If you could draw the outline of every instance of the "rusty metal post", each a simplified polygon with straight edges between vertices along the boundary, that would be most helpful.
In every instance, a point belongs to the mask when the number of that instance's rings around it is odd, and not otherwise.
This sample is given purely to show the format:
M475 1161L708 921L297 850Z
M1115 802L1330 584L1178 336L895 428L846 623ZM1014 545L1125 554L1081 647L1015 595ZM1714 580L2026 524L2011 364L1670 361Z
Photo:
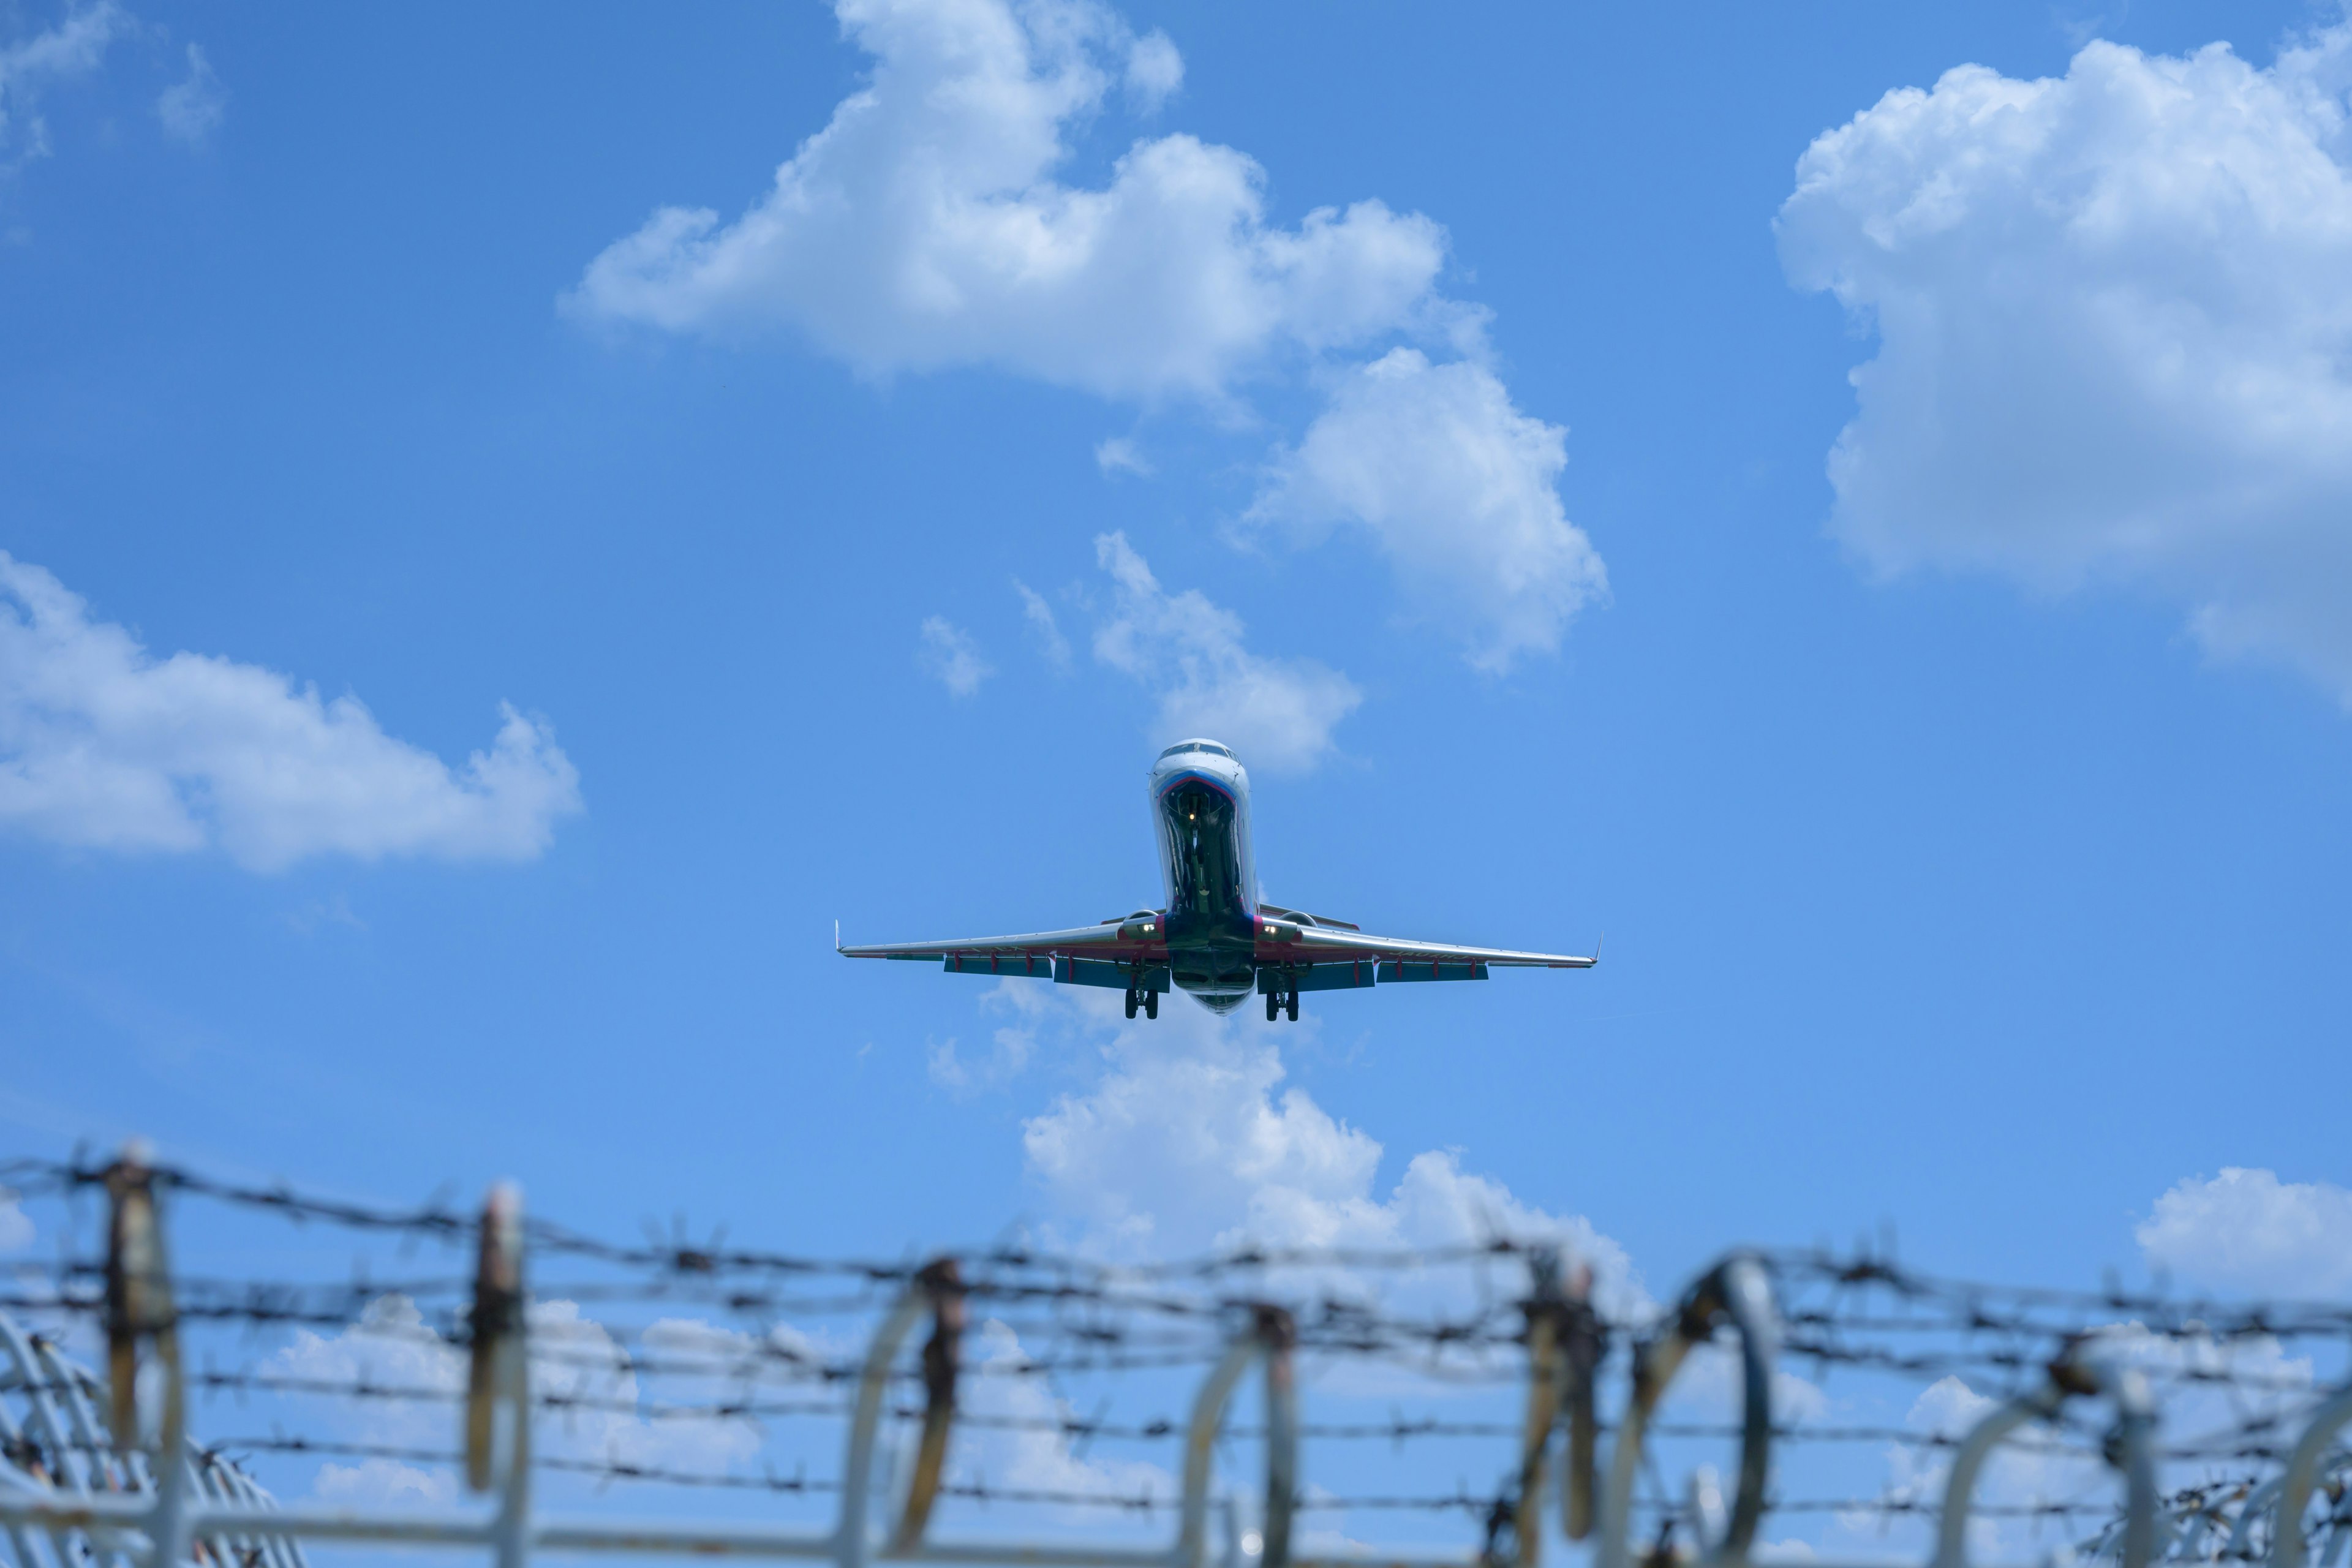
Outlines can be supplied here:
M104 1177L110 1201L105 1321L108 1346L111 1437L116 1449L126 1456L143 1446L137 1389L140 1342L152 1342L163 1382L157 1439L149 1465L158 1490L148 1525L151 1568L174 1568L188 1552L187 1506L190 1475L185 1452L185 1403L173 1293L150 1151L142 1140L129 1142Z
M865 1568L874 1553L870 1523L875 1467L875 1451L893 1365L898 1350L929 1302L929 1292L919 1283L903 1291L873 1338L864 1362L845 1456L839 1520L834 1541L835 1561L844 1568Z
M1632 1501L1647 1425L1666 1388L1694 1347L1711 1340L1717 1323L1728 1321L1739 1332L1743 1369L1743 1411L1739 1487L1720 1537L1700 1540L1701 1557L1708 1562L1745 1560L1762 1514L1769 1457L1771 1379L1777 1350L1777 1320L1767 1274L1760 1260L1745 1253L1732 1255L1687 1290L1666 1335L1636 1348L1633 1386L1612 1450L1608 1495L1600 1518L1601 1536L1595 1568L1630 1568Z
M1178 1568L1206 1568L1206 1529L1214 1447L1225 1408L1234 1390L1253 1360L1263 1352L1262 1342L1254 1332L1235 1339L1204 1381L1197 1393L1187 1428L1178 1540L1173 1560Z
M1932 1568L1968 1568L1967 1526L1974 1491L1992 1450L2021 1425L2054 1417L2069 1395L2105 1394L2116 1405L2126 1482L2126 1513L2120 1555L2121 1568L2146 1568L2155 1555L2158 1500L2153 1440L2156 1415L2147 1379L2136 1368L2084 1360L2079 1346L2052 1363L2044 1386L2004 1403L1972 1427L1955 1456L1947 1482Z
M1582 1541L1591 1533L1595 1512L1598 1429L1596 1386L1599 1369L1607 1351L1607 1331L1591 1300L1593 1278L1590 1265L1579 1264L1571 1281L1563 1343L1570 1438L1563 1458L1563 1525L1569 1540Z
M1539 1247L1529 1255L1530 1293L1523 1308L1529 1376L1528 1394L1522 1432L1521 1461L1513 1518L1514 1558L1520 1568L1538 1568L1543 1476L1552 1431L1558 1421L1565 1377L1566 1346L1565 1300L1560 1288L1560 1255L1555 1247Z
M1298 1415L1294 1355L1297 1335L1293 1315L1280 1307L1262 1304L1254 1310L1255 1329L1265 1363L1266 1482L1260 1568L1288 1568L1298 1483Z
M480 1492L498 1483L500 1501L491 1531L497 1568L521 1568L527 1560L532 1530L530 1488L532 1421L524 1277L522 1208L520 1189L510 1183L499 1183L487 1194L479 1224L478 1264L470 1318L470 1351L464 1436L468 1487Z
M932 1304L933 1330L922 1351L922 1373L926 1394L924 1420L908 1495L889 1550L904 1553L921 1541L943 1477L955 1412L962 1335L967 1325L966 1298L956 1259L940 1258L917 1274L917 1284Z
M469 1323L470 1352L464 1437L467 1484L475 1492L489 1490L496 1475L498 1405L501 1387L502 1359L522 1327L520 1194L510 1184L495 1184L486 1198L478 1234L478 1264Z

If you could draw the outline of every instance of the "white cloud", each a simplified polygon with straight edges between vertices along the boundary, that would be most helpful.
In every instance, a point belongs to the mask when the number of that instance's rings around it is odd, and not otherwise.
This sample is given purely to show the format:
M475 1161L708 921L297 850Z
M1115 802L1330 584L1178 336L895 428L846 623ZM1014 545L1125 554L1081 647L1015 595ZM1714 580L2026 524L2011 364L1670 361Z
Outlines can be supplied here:
M326 700L268 669L185 651L157 660L121 626L90 619L85 603L47 572L0 553L0 826L60 844L121 850L188 851L216 844L247 868L271 870L314 854L423 855L456 860L530 858L547 847L556 817L580 810L576 772L544 724L508 708L493 744L454 772L437 757L386 735L355 697Z
M1156 30L1134 39L1128 51L1125 82L1143 113L1155 113L1181 89L1184 69L1181 53L1166 33Z
M39 95L47 86L95 70L110 42L130 26L129 16L109 0L75 7L57 26L0 49L0 173L6 173L49 153L48 129L39 112Z
M569 1300L535 1302L530 1309L533 1388L541 1396L579 1402L536 1428L535 1442L542 1456L639 1467L730 1473L758 1454L763 1439L752 1424L636 1413L644 1393L621 1342ZM371 1302L356 1326L330 1335L301 1329L268 1360L268 1371L290 1378L341 1387L362 1382L460 1395L467 1381L466 1352L433 1336L412 1300L391 1294ZM446 1404L399 1401L358 1402L297 1394L286 1402L342 1435L393 1447L445 1448L450 1437L451 1407ZM313 1480L313 1491L321 1500L341 1501L445 1500L455 1493L453 1476L373 1459L358 1466L324 1464ZM659 1320L646 1328L643 1348L719 1360L748 1349L752 1342L740 1333L698 1321ZM677 1383L664 1392L681 1405L703 1391ZM740 1383L714 1377L732 1393L741 1393Z
M970 636L940 616L927 616L920 627L921 646L918 658L925 671L940 681L952 696L961 698L972 696L994 671L981 655Z
M2264 1336L2226 1340L2152 1333L2137 1322L2116 1322L2092 1329L2075 1353L2110 1365L2137 1367L2156 1380L2160 1390L2162 1429L2194 1447L2196 1434L2258 1430L2262 1423L2306 1409L2315 1379L2312 1360L2286 1354L2278 1340ZM2065 1500L2120 1500L2120 1478L2094 1447L2055 1445L2058 1431L2031 1424L1993 1451L1973 1493L1976 1503L2017 1508ZM1894 1443L1882 1449L1885 1496L1931 1503L1941 1501L1956 1442L1995 1409L1998 1401L1956 1375L1945 1375L1916 1394L1904 1420L1910 1432L1945 1440L1936 1447ZM1972 1557L2013 1561L2048 1548L2044 1524L2031 1519L1977 1516L1969 1523ZM1907 1552L1933 1532L1927 1523L1861 1510L1837 1517L1840 1532L1885 1552ZM2210 1458L2159 1460L2158 1485L2162 1492L2214 1478Z
M1241 153L1181 134L1135 142L1100 189L1073 188L1054 177L1071 153L1070 132L1099 112L1109 87L1122 77L1147 109L1181 81L1181 58L1162 36L1136 39L1112 11L1077 0L1013 6L1002 0L838 0L843 30L875 58L871 78L779 169L773 188L730 225L711 210L667 207L592 261L567 306L586 317L734 339L786 328L868 374L987 363L1119 398L1222 397L1233 379L1283 352L1334 349L1453 312L1431 293L1445 247L1437 224L1370 202L1310 213L1295 230L1265 224L1260 167Z
M445 1504L455 1500L457 1492L457 1475L450 1469L429 1471L383 1458L368 1458L352 1466L324 1462L313 1480L312 1494L321 1501L353 1507L394 1507Z
M1131 438L1113 437L1104 439L1094 448L1098 468L1106 475L1124 472L1148 479L1155 472L1154 466L1142 456L1137 445Z
M1948 71L1930 91L1899 89L1810 147L1777 224L1785 268L1799 288L1829 290L1878 335L1878 356L1853 373L1859 409L1831 453L1834 532L1884 574L1930 565L2004 574L2046 593L2110 583L2184 604L2196 638L2216 655L2257 655L2299 667L2352 703L2352 169L2344 90L2352 80L2352 23L2342 23L2259 69L2217 44L2186 58L2154 57L2103 41L2082 49L2063 78L2018 81L1973 65Z
M1173 1498L1179 1490L1172 1474L1159 1465L1109 1457L1082 1457L1062 1431L1030 1428L1014 1430L972 1426L960 1429L952 1453L952 1479L1015 1490L1100 1496ZM1079 1420L1081 1412L1040 1378L982 1375L969 1377L961 1387L959 1405L965 1415L1035 1423ZM1018 1364L1030 1355L1015 1332L999 1320L982 1321L972 1337L973 1365ZM1100 1510L1061 1505L1051 1511L1099 1529Z
M2159 1196L2149 1217L2136 1227L2135 1237L2148 1261L2203 1284L2273 1295L2333 1299L2352 1289L2352 1192L2326 1183L2282 1183L2272 1170L2224 1167L2216 1178L2188 1177Z
M166 132L191 145L201 144L219 124L225 113L226 94L200 46L191 43L185 47L189 72L184 79L166 89L160 96L155 109Z
M1135 35L1115 12L1090 0L835 0L843 31L875 59L870 79L779 168L773 187L731 223L711 209L667 207L593 260L563 307L577 317L737 341L791 331L868 376L981 364L1147 405L1188 399L1239 418L1239 387L1255 376L1339 374L1339 394L1258 508L1310 530L1341 518L1367 525L1389 550L1418 610L1459 632L1482 667L1554 647L1573 612L1604 588L1599 559L1564 516L1553 483L1564 460L1559 430L1519 413L1493 373L1475 360L1435 365L1415 352L1335 373L1334 358L1375 352L1402 335L1474 357L1484 353L1486 312L1436 290L1447 245L1440 225L1370 200L1310 211L1295 228L1267 224L1261 168L1243 153L1181 134L1135 141L1097 189L1056 178L1118 84L1148 114L1182 85L1182 58L1165 34ZM1131 437L1110 437L1095 449L1104 473L1151 473Z
M1066 671L1071 664L1071 650L1050 605L1044 597L1016 578L1013 583L1023 602L1024 618L1050 664L1058 671Z
M1154 731L1158 743L1191 735L1213 735L1236 749L1246 764L1281 772L1310 769L1332 750L1331 731L1361 701L1360 693L1343 675L1310 659L1271 659L1247 651L1241 620L1193 590L1170 595L1120 532L1097 538L1097 563L1111 575L1117 592L1114 611L1097 628L1093 647L1101 663L1160 688Z
M36 1232L30 1217L24 1213L17 1194L0 1187L0 1256L21 1250L32 1244Z
M1251 508L1248 520L1312 537L1345 522L1363 527L1390 558L1408 604L1463 638L1474 665L1500 670L1524 653L1554 649L1570 617L1606 591L1606 572L1586 536L1568 521L1555 486L1565 462L1564 430L1519 413L1500 380L1477 363L1433 364L1419 351L1401 348L1348 375L1296 449L1279 458L1274 478Z
M1647 1300L1624 1249L1581 1217L1554 1215L1521 1201L1497 1181L1464 1170L1458 1150L1432 1150L1413 1155L1384 1195L1377 1189L1383 1146L1367 1131L1334 1118L1286 1076L1271 1028L1240 1015L1220 1018L1196 1007L1164 1008L1160 1020L1122 1021L1106 994L1060 1003L1101 1046L1108 1068L1086 1090L1065 1094L1022 1127L1028 1172L1086 1231L1087 1243L1111 1254L1166 1258L1247 1241L1271 1246L1426 1247L1484 1241L1499 1236L1559 1238L1594 1270L1601 1301L1612 1310L1628 1310Z
M1034 1048L1034 1034L1017 1026L992 1031L990 1051L985 1058L970 1061L959 1054L956 1037L928 1045L926 1054L927 1075L932 1083L961 1099L981 1089L1000 1086L1025 1070Z

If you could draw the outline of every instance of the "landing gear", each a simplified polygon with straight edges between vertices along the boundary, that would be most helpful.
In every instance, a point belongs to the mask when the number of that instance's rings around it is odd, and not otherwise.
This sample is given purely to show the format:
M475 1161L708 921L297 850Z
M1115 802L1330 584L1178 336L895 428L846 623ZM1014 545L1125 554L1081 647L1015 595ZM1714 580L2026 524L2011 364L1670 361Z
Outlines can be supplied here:
M1156 1019L1158 1008L1158 991L1147 991L1144 994L1144 1008L1147 1018Z
M1287 1021L1297 1022L1299 1015L1299 994L1295 990L1286 994L1286 1012Z
M1281 998L1277 993L1268 992L1265 997L1265 1014L1268 1022L1276 1021L1281 1007Z
M1125 1016L1133 1020L1139 1007L1147 1018L1157 1019L1159 992L1141 988L1129 988L1125 999Z
M1295 989L1285 993L1270 992L1266 994L1266 1017L1269 1022L1276 1021L1278 1016L1285 1016L1289 1021L1297 1022L1299 1008L1298 994Z
M1136 1016L1139 1006L1139 993L1135 988L1129 988L1125 994L1125 1017L1131 1020Z

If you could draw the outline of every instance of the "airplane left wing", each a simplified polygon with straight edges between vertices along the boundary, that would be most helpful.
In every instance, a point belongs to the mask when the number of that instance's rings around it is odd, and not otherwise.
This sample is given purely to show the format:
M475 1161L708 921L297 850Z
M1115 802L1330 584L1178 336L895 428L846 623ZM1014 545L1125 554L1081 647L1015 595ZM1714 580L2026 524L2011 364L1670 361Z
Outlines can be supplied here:
M837 945L837 952L848 957L940 961L951 969L971 972L1047 976L1055 957L1090 959L1129 963L1164 964L1168 960L1164 929L1154 917L1051 931L910 943Z
M1262 921L1255 956L1259 963L1314 964L1367 962L1395 963L1404 967L1396 978L1420 978L1410 972L1419 963L1433 966L1433 977L1455 977L1444 972L1461 966L1502 966L1581 969L1596 966L1599 957L1549 953L1414 941L1377 935L1360 931L1270 919Z

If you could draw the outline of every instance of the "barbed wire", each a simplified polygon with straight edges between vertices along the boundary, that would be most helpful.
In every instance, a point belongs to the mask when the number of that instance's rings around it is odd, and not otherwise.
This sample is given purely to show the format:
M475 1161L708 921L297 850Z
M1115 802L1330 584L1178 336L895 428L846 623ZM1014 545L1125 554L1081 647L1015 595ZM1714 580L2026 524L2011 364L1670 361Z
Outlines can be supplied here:
M868 1374L864 1360L785 1329L791 1321L875 1314L944 1258L961 1265L951 1294L991 1309L1009 1344L961 1362L961 1377L1042 1381L1061 1401L1065 1379L1201 1368L1220 1360L1262 1300L1288 1299L1298 1357L1404 1373L1444 1393L1526 1384L1537 1267L1554 1243L1507 1236L1432 1247L1239 1247L1174 1262L1110 1264L1003 1245L912 1260L811 1257L682 1238L621 1244L536 1218L524 1227L531 1254L570 1260L538 1301L599 1309L571 1319L534 1310L526 1329L535 1409L558 1415L616 1415L656 1428L690 1422L747 1425L850 1418L839 1391ZM2352 1310L2319 1304L2215 1303L2115 1288L2090 1291L1994 1285L1916 1272L1868 1251L1843 1257L1818 1249L1761 1253L1782 1297L1780 1352L1783 1365L1912 1383L1960 1376L1973 1395L2039 1383L2054 1362L2102 1339L2161 1386L2224 1394L2242 1407L2154 1450L2167 1465L2277 1464L2315 1392L2313 1371L2262 1361L2277 1345L2352 1344ZM322 1331L431 1357L449 1381L205 1368L184 1374L191 1392L219 1397L455 1405L460 1361L472 1345L471 1277L413 1265L376 1279L361 1263L348 1280L174 1277L176 1319L226 1335ZM1780 1420L1769 1428L1774 1442L1816 1449L1872 1446L1927 1457L1877 1496L1832 1496L1840 1477L1765 1501L1768 1513L1901 1521L1940 1513L1940 1500L1915 1494L1922 1469L1964 1441L1961 1433L1926 1428L1914 1422ZM152 1176L168 1192L285 1220L457 1247L478 1239L480 1222L439 1198L411 1207L370 1205L168 1169ZM832 1492L838 1482L738 1460L710 1468L556 1452L534 1465L589 1480L779 1493ZM1385 1418L1300 1423L1299 1437L1338 1443L1493 1442L1501 1469L1527 1440L1525 1421L1397 1412ZM103 1260L66 1255L48 1268L19 1263L0 1309L91 1326L107 1311ZM955 1429L1046 1436L1065 1444L1169 1441L1185 1429L1171 1417L950 1410ZM283 1430L215 1443L210 1450L450 1467L462 1456L431 1448ZM1484 1491L1462 1482L1449 1494L1406 1489L1303 1494L1302 1510L1457 1510L1495 1524L1508 1515L1511 1486ZM1001 1487L967 1473L937 1494L979 1504L1049 1505L1152 1512L1173 1505L1157 1491ZM2070 1417L2004 1444L2004 1452L2062 1461L2052 1474L2101 1477L2110 1468L2110 1433ZM1624 1294L1612 1314L1592 1313L1596 1363L1623 1370L1634 1346L1675 1321L1677 1307ZM0 1163L0 1187L71 1200L106 1180L108 1168L80 1162ZM2039 1521L2115 1516L2113 1501L2001 1498L1970 1506L1978 1517ZM938 1406L902 1397L928 1376L906 1356L887 1369L890 1421L923 1422ZM1648 1436L1670 1442L1738 1442L1743 1429L1727 1421L1652 1421ZM1642 1501L1644 1515L1673 1521L1689 1507L1659 1495ZM664 1306L687 1306L740 1326L659 1318ZM1259 1441L1264 1424L1223 1424L1219 1441ZM610 1320L603 1310L633 1305L651 1322Z

